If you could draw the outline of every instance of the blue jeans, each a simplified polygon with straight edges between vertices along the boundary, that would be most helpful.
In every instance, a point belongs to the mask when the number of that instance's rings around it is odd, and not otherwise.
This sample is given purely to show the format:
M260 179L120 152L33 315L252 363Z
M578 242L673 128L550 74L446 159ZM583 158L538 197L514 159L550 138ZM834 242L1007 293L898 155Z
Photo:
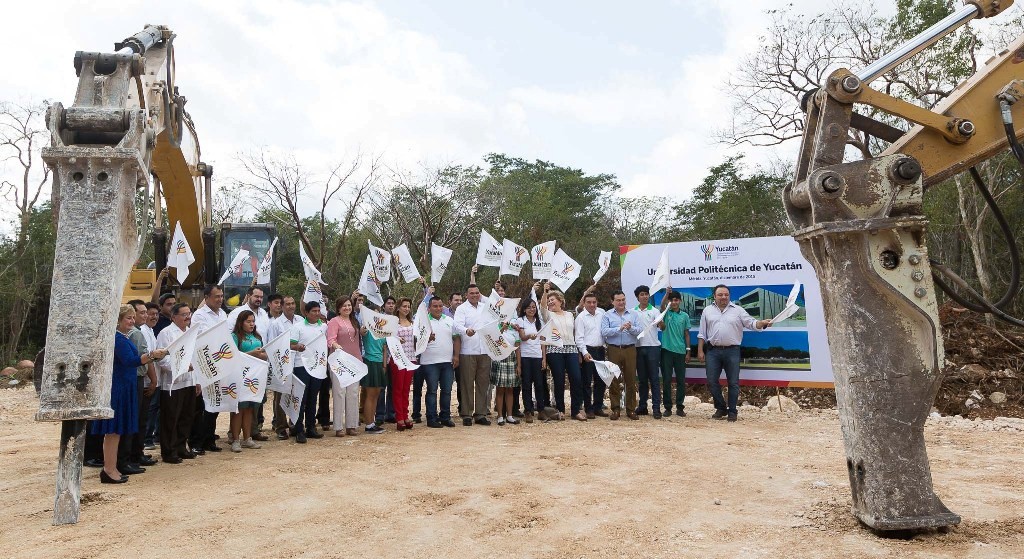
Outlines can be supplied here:
M570 405L571 415L575 415L581 411L585 400L589 398L591 385L583 379L579 361L579 352L571 353L547 353L547 361L552 373L555 395L556 408L561 412L565 413L564 392L565 375L568 374L570 387Z
M304 367L295 367L293 373L297 379L301 381L306 385L297 419L293 427L293 433L297 434L305 428L305 433L311 433L315 432L316 419L316 409L319 390L323 379L312 378Z
M413 378L413 402L412 409L413 409L411 417L414 421L418 421L422 419L422 408L423 390L426 380L423 365L414 371Z
M440 420L451 420L451 397L454 374L452 363L446 362L433 364L421 364L417 371L423 371L422 377L426 380L427 389L425 406L426 416L428 423ZM438 410L438 391L440 387L440 414Z
M525 408L527 412L541 411L547 404L548 392L546 384L546 375L541 372L542 358L521 357L522 389L522 397Z
M647 396L650 391L652 399L653 412L660 413L662 400L660 376L660 360L661 350L660 346L638 346L637 351L637 368L640 410L647 410Z
M711 347L705 354L706 371L708 387L712 395L716 409L720 411L736 414L739 389L739 383L741 348L737 346L725 348ZM723 368L726 375L729 390L728 399L728 409L722 395L722 391L719 379Z

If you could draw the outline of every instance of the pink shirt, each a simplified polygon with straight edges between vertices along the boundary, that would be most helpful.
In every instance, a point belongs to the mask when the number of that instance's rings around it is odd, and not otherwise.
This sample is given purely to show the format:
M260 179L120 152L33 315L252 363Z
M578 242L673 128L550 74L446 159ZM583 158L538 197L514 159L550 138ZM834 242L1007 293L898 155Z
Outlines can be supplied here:
M335 343L341 346L344 351L357 358L361 358L361 353L359 341L359 332L353 326L349 319L343 319L339 315L330 320L327 326L326 340L329 348L333 348Z

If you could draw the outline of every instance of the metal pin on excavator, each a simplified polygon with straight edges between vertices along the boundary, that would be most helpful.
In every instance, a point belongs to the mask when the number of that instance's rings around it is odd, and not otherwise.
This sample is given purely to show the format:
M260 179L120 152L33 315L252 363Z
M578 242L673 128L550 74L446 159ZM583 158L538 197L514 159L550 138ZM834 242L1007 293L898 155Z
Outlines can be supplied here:
M922 198L926 188L976 164L1015 144L1024 131L1011 123L1024 121L1021 105L1011 106L1019 96L1024 70L1024 36L959 87L934 110L925 109L869 88L872 81L970 20L996 15L1011 5L1013 0L971 1L894 52L859 72L837 69L808 101L806 124L794 181L784 192L784 203L804 255L814 266L821 285L854 513L865 525L878 530L906 530L952 526L961 521L934 493L924 439L924 424L942 379L944 355L932 274L945 268L930 265L925 238L927 222L923 214ZM842 162L851 126L892 143L880 156L856 162ZM866 104L916 124L907 133L852 112L856 103Z

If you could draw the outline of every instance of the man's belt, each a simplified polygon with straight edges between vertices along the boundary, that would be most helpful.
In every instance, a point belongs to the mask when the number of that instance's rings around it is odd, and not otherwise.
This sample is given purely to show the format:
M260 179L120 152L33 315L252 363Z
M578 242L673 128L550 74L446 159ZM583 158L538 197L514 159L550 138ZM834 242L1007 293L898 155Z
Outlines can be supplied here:
M623 345L613 344L609 343L608 346L617 348L622 349L629 348L633 348L635 344L631 344Z
M739 347L739 345L718 345L710 344L709 342L710 349L728 349L732 348Z

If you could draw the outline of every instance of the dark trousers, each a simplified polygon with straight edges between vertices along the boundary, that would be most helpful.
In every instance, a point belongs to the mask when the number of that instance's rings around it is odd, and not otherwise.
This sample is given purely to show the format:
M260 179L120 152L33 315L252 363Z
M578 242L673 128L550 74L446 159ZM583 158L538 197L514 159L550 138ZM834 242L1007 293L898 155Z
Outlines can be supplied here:
M427 421L431 422L447 420L451 420L451 396L454 377L454 370L451 363L437 363L435 364L421 365L417 371L423 371L423 377L427 387L425 408ZM437 397L440 388L440 398ZM440 408L437 407L440 402Z
M150 399L150 403L148 411L144 440L145 444L154 444L159 438L160 416L160 407L161 399L158 394L154 394Z
M661 408L660 354L661 350L660 346L637 346L636 351L636 364L639 393L639 409L647 410L648 391L652 397L652 404L654 411L659 412Z
M663 384L663 395L664 405L667 410L671 409L673 400L672 395L672 381L673 373L675 374L676 384L675 404L678 410L683 410L686 391L686 384L685 380L686 370L685 355L662 348L661 353L661 365Z
M196 395L194 386L189 386L169 392L162 389L159 393L161 415L159 432L161 456L165 458L180 457L187 451L186 445L195 414L195 405Z
M281 408L280 406L281 396L280 392L273 391L273 395L272 402L273 408L272 427L275 432L279 433L287 431L289 425L287 416Z
M521 396L522 390L521 386L516 386L513 390L513 414L515 415L521 411Z
M128 458L130 462L137 463L142 460L144 453L145 429L148 423L150 404L154 396L145 396L144 377L138 378L139 390L139 429L135 434L131 436L131 444Z
M568 375L570 388L570 405L571 415L576 415L582 408L585 399L589 397L590 389L590 383L583 380L579 360L579 355L576 351L572 353L547 353L547 361L552 373L555 395L556 408L561 412L565 412L564 394L566 374Z
M607 387L597 372L596 367L592 362L584 361L582 365L582 373L585 378L592 378L592 388L590 396L585 403L585 408L588 413L593 413L604 409L604 398ZM593 360L600 361L606 361L606 354L604 346L587 346L587 351Z
M542 358L521 357L521 377L523 390L522 396L526 411L529 413L541 410L548 405L548 392L546 375L541 372Z
M726 411L731 414L736 414L739 390L740 359L741 353L740 346L732 346L730 347L712 347L705 352L706 374L709 391L711 392L716 409L720 411ZM722 394L722 390L719 381L720 375L724 369L729 389L728 398L728 409Z
M385 421L390 422L395 422L395 412L393 398L393 387L391 375L387 375L387 386L379 392L375 414L375 421L378 425L383 424Z
M426 379L424 369L422 365L414 371L413 378L413 390L412 419L419 422L422 418L422 409L423 389L426 383ZM450 391L451 387L449 384L449 401L450 399Z
M215 438L216 424L219 413L212 413L205 410L204 399L200 396L195 398L193 422L189 439L189 444L192 449L203 449L215 444Z
M315 432L316 418L316 407L318 395L322 379L317 379L310 376L304 367L296 367L293 372L296 377L306 385L297 419L293 427L294 433L298 433L305 429L305 432L310 433Z
M103 451L102 449L103 435L95 434L91 433L91 421L89 423L85 437L84 454L84 460L96 460L103 461Z
M331 373L324 379L320 379L320 384L317 393L317 406L315 414L316 419L316 423L320 424L325 430L329 428L332 423L332 419L330 407L331 387Z

